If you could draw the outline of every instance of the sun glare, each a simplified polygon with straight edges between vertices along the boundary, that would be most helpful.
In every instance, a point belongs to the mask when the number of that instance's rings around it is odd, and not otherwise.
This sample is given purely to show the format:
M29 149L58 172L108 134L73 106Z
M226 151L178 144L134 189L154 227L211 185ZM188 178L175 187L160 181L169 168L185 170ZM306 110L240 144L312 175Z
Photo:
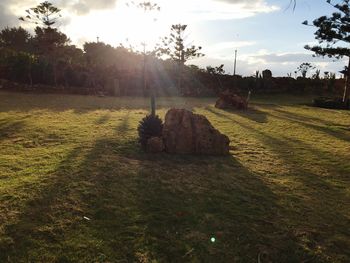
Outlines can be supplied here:
M110 44L116 46L121 43L126 46L130 45L139 50L144 42L150 48L155 45L159 38L167 35L173 19L157 11L145 12L134 6L127 6L125 2L120 1L115 9L111 10L97 11L93 11L88 15L75 18L74 23L70 24L66 31L71 36L73 36L71 40L81 46L85 41L96 41L97 37L102 41ZM79 37L84 35L84 38Z
M86 41L95 41L98 36L100 40L115 46L121 43L127 46L130 45L138 49L142 47L141 43L144 42L151 48L159 41L159 38L169 34L170 26L177 23L188 24L193 24L193 21L209 20L214 19L233 19L237 18L248 17L254 14L254 10L248 10L241 4L231 5L224 2L220 3L211 0L193 1L189 2L185 0L170 1L166 0L159 0L157 2L161 8L160 12L157 11L145 12L132 4L127 5L127 0L120 0L114 9L110 10L94 11L85 16L79 16L74 18L74 23L70 23L66 31L69 35L73 36L72 41L80 45ZM259 10L262 11L270 11L268 10Z

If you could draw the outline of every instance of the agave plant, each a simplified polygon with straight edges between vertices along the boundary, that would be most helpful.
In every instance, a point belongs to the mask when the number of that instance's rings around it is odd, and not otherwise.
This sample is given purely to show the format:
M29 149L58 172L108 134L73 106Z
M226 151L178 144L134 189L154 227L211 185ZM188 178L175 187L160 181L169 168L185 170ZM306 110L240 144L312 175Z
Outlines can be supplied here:
M147 142L148 140L153 137L161 137L163 128L163 122L159 117L159 116L151 114L152 115L148 115L141 120L138 127L139 142L144 150L145 148L146 150Z

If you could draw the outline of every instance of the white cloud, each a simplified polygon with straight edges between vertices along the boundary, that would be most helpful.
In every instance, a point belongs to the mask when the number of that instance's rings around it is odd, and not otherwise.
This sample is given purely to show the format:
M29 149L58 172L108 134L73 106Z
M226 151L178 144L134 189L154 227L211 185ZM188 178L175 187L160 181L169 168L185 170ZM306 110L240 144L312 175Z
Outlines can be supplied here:
M262 50L255 54L243 55L245 56L243 56L245 60L252 64L256 64L258 63L263 64L288 63L298 63L309 62L313 63L320 62L333 62L337 60L333 59L319 57L315 57L309 52L300 52L278 53L270 53L265 50Z
M230 41L226 42L222 42L214 44L213 45L204 47L203 52L210 55L210 57L214 58L223 59L229 54L233 54L235 49L239 49L240 48L253 46L257 43L253 41Z
M252 46L256 44L256 42L250 41L230 41L226 42L222 42L215 44L208 48L211 50L225 50L230 49L230 50L244 47L251 46Z
M252 1L235 1L201 0L179 0L175 1L163 0L159 0L161 5L165 11L165 13L172 14L173 17L175 13L178 20L190 21L207 20L217 20L240 19L254 16L260 13L268 13L273 12L279 10L279 7L273 5L269 5L264 1L260 0Z
M19 22L18 17L24 14L25 10L36 5L36 1L32 0L15 1L13 0L1 0L0 3L0 27L10 26L9 27L19 24Z
M118 0L52 0L51 3L63 10L63 13L68 16L85 15L94 10L103 10L116 8L115 7ZM0 27L10 26L14 26L18 24L18 17L25 14L25 10L34 7L44 1L42 0L23 0L19 1L15 0L0 0Z
M135 44L144 41L146 34L151 40L147 41L153 44L162 36L167 35L172 24L179 23L193 25L198 21L209 20L236 19L250 17L260 13L272 12L279 9L275 6L269 5L263 0L247 1L243 0L233 1L207 0L179 0L175 1L163 0L157 0L161 9L158 15L158 23L154 24L149 22L145 23L143 19L144 14L127 7L125 4L131 0L52 0L53 4L61 9L63 17L58 24L63 32L69 35L73 42L78 45L78 40L83 38L93 40L99 35L101 40L109 43L115 45L128 39ZM0 27L18 25L18 17L24 15L26 9L33 7L40 3L40 0L24 0L20 1L12 0L0 0ZM20 23L25 27L32 27L33 25L26 23ZM136 3L141 0L135 0Z
M78 0L72 1L62 0L57 3L57 5L61 4L62 8L67 8L71 11L72 11L78 15L85 15L89 13L91 11L95 10L114 9L117 3L117 0L97 0L99 1L93 0Z

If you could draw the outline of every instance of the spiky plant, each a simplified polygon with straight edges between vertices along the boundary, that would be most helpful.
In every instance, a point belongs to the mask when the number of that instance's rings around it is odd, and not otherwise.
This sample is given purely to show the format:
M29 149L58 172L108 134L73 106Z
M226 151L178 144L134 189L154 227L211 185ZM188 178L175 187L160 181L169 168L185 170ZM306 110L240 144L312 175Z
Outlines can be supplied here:
M157 116L159 115L154 115L150 114L152 115L148 115L141 120L138 127L139 141L143 149L146 149L148 139L152 138L153 137L161 137L163 128L163 124L162 120Z

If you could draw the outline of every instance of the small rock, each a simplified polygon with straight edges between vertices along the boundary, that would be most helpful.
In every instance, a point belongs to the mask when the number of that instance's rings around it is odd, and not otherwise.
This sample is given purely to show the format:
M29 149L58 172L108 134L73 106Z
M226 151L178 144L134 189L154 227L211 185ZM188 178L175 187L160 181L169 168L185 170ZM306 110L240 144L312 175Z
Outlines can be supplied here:
M159 153L163 152L165 148L163 140L161 137L153 137L149 139L148 138L147 145L147 152L152 153Z

